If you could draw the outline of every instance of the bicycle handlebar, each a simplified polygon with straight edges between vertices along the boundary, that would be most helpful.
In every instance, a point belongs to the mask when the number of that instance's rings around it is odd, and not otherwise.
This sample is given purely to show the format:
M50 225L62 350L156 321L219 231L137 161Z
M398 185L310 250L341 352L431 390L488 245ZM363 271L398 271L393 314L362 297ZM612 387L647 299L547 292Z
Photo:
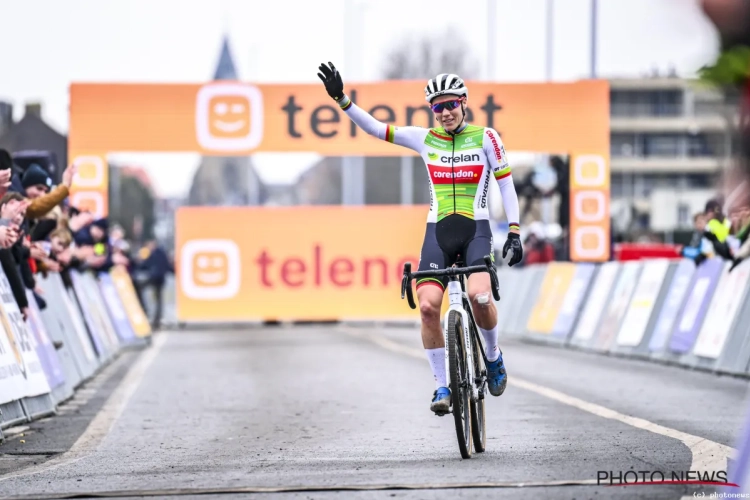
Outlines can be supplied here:
M411 280L420 278L468 275L479 272L488 272L490 275L492 292L493 296L496 301L500 301L499 288L499 283L496 271L490 255L485 255L484 260L485 264L458 268L454 267L432 271L431 270L411 272L411 262L404 263L404 272L402 280L401 294L401 298L407 297L409 305L412 309L416 309L411 284Z

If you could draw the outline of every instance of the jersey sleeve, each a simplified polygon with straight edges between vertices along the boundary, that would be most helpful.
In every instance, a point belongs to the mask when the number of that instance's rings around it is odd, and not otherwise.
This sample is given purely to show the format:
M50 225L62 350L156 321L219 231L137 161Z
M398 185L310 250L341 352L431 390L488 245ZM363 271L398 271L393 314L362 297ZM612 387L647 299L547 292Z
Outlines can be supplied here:
M348 115L353 122L369 135L388 142L411 149L421 154L421 152L428 129L420 127L414 126L399 127L381 122L359 107L346 95L339 101L339 106Z
M517 195L512 178L511 170L503 144L497 132L491 128L485 128L485 132L483 136L483 149L489 165L490 169L498 183L502 197L503 204L508 221L510 229L520 230L520 213Z

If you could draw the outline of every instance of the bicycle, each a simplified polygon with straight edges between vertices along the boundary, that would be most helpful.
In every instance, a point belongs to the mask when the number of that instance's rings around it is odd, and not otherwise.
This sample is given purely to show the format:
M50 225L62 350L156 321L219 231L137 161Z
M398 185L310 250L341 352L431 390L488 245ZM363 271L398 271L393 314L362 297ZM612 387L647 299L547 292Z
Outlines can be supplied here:
M493 297L496 301L500 301L498 277L490 255L486 255L484 259L485 265L456 267L464 262L459 258L453 266L445 269L411 272L411 263L405 263L402 282L401 299L406 295L410 307L416 310L411 284L412 279L431 277L449 277L448 290L450 306L443 320L443 331L446 349L446 373L451 395L451 413L453 413L461 458L467 459L472 457L472 443L475 453L485 452L486 440L485 407L484 402L487 385L487 359L482 339L477 327L465 287L465 277L475 272L489 272L491 280Z

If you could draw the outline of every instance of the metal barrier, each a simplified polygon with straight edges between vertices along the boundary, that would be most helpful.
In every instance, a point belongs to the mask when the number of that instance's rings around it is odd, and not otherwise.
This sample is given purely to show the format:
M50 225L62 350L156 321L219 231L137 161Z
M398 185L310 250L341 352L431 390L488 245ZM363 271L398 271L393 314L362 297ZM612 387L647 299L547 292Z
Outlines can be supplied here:
M743 262L730 273L731 264L718 258L709 259L697 267L690 259L659 259L595 264L554 263L529 266L520 270L503 270L499 275L505 282L503 289L514 290L506 304L498 303L500 331L503 336L544 342L598 352L671 363L691 368L750 377L750 333L746 326L750 320L750 261Z
M123 283L123 273L116 268L118 287L110 274L105 273L95 276L91 273L70 272L73 286L67 290L60 275L39 276L38 282L46 303L44 311L40 309L33 294L28 289L29 317L24 321L5 274L0 270L0 405L0 441L3 437L2 429L56 413L58 405L71 397L78 388L117 356L124 347L148 345L151 329L143 326L145 314L132 294L132 284Z

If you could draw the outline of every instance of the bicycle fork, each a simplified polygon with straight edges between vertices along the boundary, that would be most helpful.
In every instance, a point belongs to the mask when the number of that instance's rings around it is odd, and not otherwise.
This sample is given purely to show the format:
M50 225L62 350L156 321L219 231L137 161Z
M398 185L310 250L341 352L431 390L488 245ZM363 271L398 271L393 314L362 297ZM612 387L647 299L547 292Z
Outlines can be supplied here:
M464 384L467 389L471 388L471 397L472 401L477 401L478 397L478 389L474 381L474 370L473 355L471 345L472 340L466 312L463 308L464 293L462 289L461 284L458 280L452 280L448 282L449 308L444 318L443 330L445 345L445 362L446 378L449 388L451 383L450 374L450 367L448 341L448 328L453 328L453 325L448 324L451 311L455 311L460 315L462 323L463 340L465 345L466 360L465 381L459 381L459 384Z

